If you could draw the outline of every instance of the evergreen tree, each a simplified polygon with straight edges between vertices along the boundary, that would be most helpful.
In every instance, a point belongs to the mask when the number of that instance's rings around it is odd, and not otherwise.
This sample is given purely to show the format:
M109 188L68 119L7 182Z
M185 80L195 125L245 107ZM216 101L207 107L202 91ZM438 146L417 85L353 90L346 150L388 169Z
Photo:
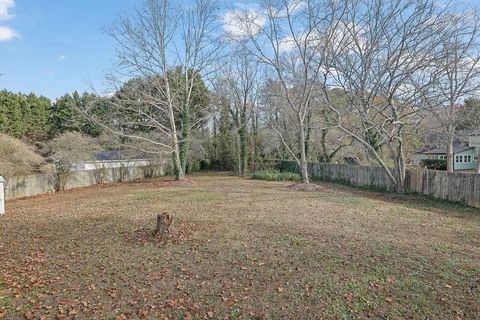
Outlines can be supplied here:
M16 138L28 139L34 142L41 141L46 139L51 128L49 122L51 103L48 98L31 94L27 95L21 94L17 94L4 90L0 92L0 132Z

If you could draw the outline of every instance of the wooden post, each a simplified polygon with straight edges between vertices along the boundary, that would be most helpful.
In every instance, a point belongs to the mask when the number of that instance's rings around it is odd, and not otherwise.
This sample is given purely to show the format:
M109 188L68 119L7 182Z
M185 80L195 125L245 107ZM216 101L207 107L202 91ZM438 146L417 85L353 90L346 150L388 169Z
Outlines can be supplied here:
M0 215L4 215L5 213L5 191L4 187L5 181L3 177L1 175L0 178Z

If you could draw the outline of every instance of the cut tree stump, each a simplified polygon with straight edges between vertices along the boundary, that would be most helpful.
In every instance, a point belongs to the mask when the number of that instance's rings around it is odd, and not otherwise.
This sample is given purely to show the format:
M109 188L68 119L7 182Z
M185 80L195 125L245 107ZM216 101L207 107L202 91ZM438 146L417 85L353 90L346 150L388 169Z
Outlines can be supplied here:
M173 218L170 214L164 213L157 215L157 225L154 234L158 236L163 236L169 233L173 222Z

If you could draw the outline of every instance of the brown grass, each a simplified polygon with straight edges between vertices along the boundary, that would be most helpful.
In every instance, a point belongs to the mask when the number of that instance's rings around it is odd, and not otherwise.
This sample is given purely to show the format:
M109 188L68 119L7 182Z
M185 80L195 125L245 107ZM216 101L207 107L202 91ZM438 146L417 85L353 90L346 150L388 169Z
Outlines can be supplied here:
M363 318L406 319L475 319L480 317L480 214L478 210L413 198L397 198L325 184L322 192L298 192L287 189L288 183L269 182L221 176L193 176L194 182L180 185L163 180L141 183L119 184L104 188L90 188L7 203L8 214L0 220L0 318L67 319L354 319ZM175 216L179 237L172 241L150 241L148 230L153 230L157 213L168 212Z

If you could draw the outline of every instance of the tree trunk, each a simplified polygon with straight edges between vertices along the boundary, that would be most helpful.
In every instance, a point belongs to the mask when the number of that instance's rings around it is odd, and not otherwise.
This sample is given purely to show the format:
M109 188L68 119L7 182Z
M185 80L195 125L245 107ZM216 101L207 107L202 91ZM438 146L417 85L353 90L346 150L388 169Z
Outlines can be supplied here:
M242 125L242 127L239 132L240 136L240 175L245 175L247 170L248 156L247 149L247 145L246 130L245 125Z
M300 156L300 163L302 178L302 182L307 184L311 182L309 180L308 169L308 165L306 156L305 143L305 132L304 123L301 122L300 127Z
M396 188L396 192L401 194L406 192L405 180L405 176L402 176L401 174L397 176L397 180L395 188Z
M455 128L453 125L450 125L448 130L447 145L447 172L454 172L454 151L453 144L454 140Z
M238 139L237 142L237 171L238 175L242 175L242 162L240 146L240 139Z
M396 170L395 168L396 176L396 192L400 193L404 193L406 192L406 188L405 184L406 180L406 168L404 155L403 144L402 140L400 140L398 148L398 153L396 156L395 162ZM402 136L399 133L400 137Z
M166 213L162 213L162 214L157 215L157 223L155 231L155 235L159 236L163 236L169 233L173 222L173 217L170 215Z
M173 154L173 159L174 171L176 180L181 180L185 179L185 172L182 167L182 165L179 154L178 147L177 147Z
M252 154L251 169L252 171L256 171L257 157L260 153L258 151L258 112L254 111L254 113L252 117L252 129L253 127L252 137L253 141L251 151L252 149Z
M312 129L310 125L311 115L311 113L308 113L307 119L307 123L308 129L307 127L307 132L305 140L305 153L307 159L309 154L310 148L310 141L311 133Z
M180 161L182 170L185 174L187 165L189 148L190 128L190 109L188 105L185 105L182 114L181 119L182 135L182 139L179 144L180 152Z

